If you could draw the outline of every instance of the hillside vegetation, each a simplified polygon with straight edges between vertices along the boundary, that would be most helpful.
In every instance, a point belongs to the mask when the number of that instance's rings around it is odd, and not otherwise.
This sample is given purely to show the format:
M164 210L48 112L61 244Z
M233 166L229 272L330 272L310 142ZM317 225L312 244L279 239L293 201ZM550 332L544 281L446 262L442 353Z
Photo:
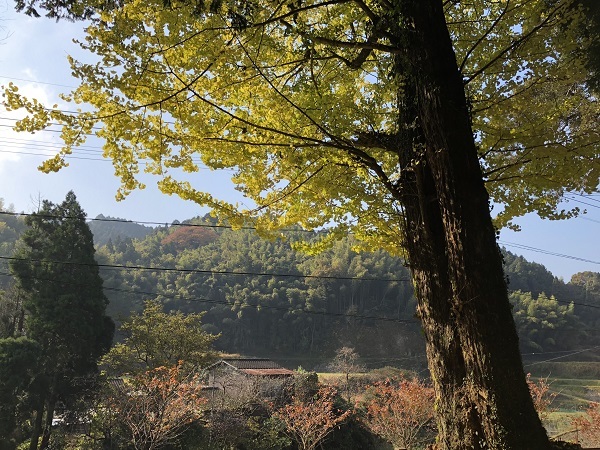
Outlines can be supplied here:
M384 252L358 253L353 250L353 239L348 237L314 257L293 249L293 242L314 237L300 231L285 232L285 239L263 240L252 230L217 227L210 217L198 218L166 227L151 228L102 218L91 222L91 228L98 240L96 257L100 265L111 316L118 322L141 309L145 300L158 299L167 310L205 313L203 320L205 331L221 335L215 345L219 350L243 354L277 356L293 367L300 365L318 368L326 364L337 347L348 346L355 348L369 368L393 365L413 369L425 368L424 346L415 312L415 301L409 273L402 260ZM505 268L525 362L545 360L548 352L578 350L593 346L597 341L596 323L600 318L600 274L589 272L576 274L568 284L552 275L544 266L505 251ZM6 214L1 219L0 249L3 256L9 256L23 227L22 221ZM10 291L10 277L0 278L8 299ZM593 353L587 352L576 356L593 360Z

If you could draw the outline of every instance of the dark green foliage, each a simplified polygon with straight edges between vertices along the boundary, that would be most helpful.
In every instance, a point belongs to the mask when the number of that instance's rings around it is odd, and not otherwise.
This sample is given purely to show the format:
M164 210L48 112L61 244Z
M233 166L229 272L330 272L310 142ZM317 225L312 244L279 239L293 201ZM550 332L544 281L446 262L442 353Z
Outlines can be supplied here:
M41 386L40 385L38 361L41 355L41 346L36 342L24 337L0 339L0 450L14 449L22 439L20 425L27 417L24 413L32 397L36 395Z
M364 449L381 450L393 450L393 446L390 444L381 440L366 427L353 415L337 429L333 432L323 444L321 448L324 450L360 450Z
M19 216L14 214L14 209L12 205L6 206L3 199L0 197L0 211L8 214L0 214L0 256L10 257L14 250L17 241L20 235L26 226L24 220ZM3 275L0 278L0 291L9 287L10 283L10 277ZM0 260L0 273L8 274L8 262L5 260Z
M131 290L159 294L155 297L165 304L166 308L188 312L206 312L203 321L205 331L222 336L215 345L221 350L256 355L298 357L292 364L302 363L311 368L325 365L333 356L336 348L349 345L366 358L368 369L384 364L400 364L409 369L422 369L426 360L415 356L424 354L423 341L415 316L415 302L409 274L402 261L381 251L359 254L352 250L352 237L339 242L319 255L311 256L292 250L291 244L298 235L287 233L287 240L262 240L251 230L234 230L206 227L215 224L209 216L188 222L198 227L175 226L157 229L143 240L118 240L99 248L99 258L105 263L215 271L321 276L330 278L311 278L250 275L183 273L163 271L133 270L122 271L106 270L102 272L107 287L120 289L107 292L111 299L111 311L117 318L141 309L144 296L127 293ZM579 301L581 288L558 279L542 266L505 251L505 267L511 289L530 293L536 300L542 291L549 298L554 296L560 307L567 307L570 301ZM521 340L550 348L569 348L586 336L569 328L580 314L576 305L568 320L557 329L546 329L544 343L523 335ZM383 321L366 317L384 317L408 322ZM380 281L349 280L348 277L374 278ZM593 310L588 317L598 317L599 310ZM532 308L542 314L545 310Z
M319 388L318 375L314 372L301 372L294 375L293 390L293 396L299 399L304 402L310 401L308 400L315 396Z
M11 270L24 297L23 306L26 313L25 330L27 337L37 342L43 352L38 361L39 369L38 378L43 380L44 387L40 391L34 409L39 417L46 410L45 426L49 427L55 406L59 401L68 406L80 393L80 389L87 388L86 383L78 383L97 372L97 359L107 351L111 343L114 326L112 322L105 314L107 300L103 293L102 282L95 259L92 235L85 220L85 214L78 203L74 194L69 191L64 202L58 205L44 200L41 210L25 219L29 228L23 233L15 255L16 259L11 262ZM32 441L37 439L41 424L36 422Z
M575 313L581 318L583 322L591 328L598 328L600 325L600 273L587 271L574 274L567 286L569 290L570 297L576 302L575 307Z
M555 297L547 297L543 292L536 297L528 293L516 292L510 293L510 299L513 306L513 314L520 339L521 349L526 352L549 352L577 348L580 341L586 336L581 323L575 313L573 304L559 304Z
M549 295L555 295L558 286L564 284L554 276L541 264L528 261L523 257L504 250L503 249L504 267L508 280L508 287L510 291L530 292L532 295L536 296L543 292Z
M166 271L104 271L106 287L158 293L157 297L167 308L189 312L207 312L203 319L205 331L222 334L216 346L226 351L260 355L314 355L323 361L311 360L311 367L330 358L336 348L345 345L355 346L360 351L373 345L372 340L385 332L388 338L378 351L388 353L422 352L422 341L409 342L402 338L408 332L418 336L418 325L414 317L414 300L408 272L400 260L380 251L366 254L359 254L352 250L352 239L336 243L333 248L315 257L293 251L290 244L296 238L291 232L286 240L269 241L260 238L252 231L179 226L159 230L140 241L113 241L112 249L107 245L99 249L99 256L109 263L223 272L243 272L247 275L199 273L182 273ZM143 296L129 297L127 305L120 306L124 293L108 291L112 305L123 312L127 309L139 311ZM398 327L397 323L368 319L363 316L405 320L412 323ZM371 281L342 279L351 277L375 278L383 281ZM198 225L211 225L209 218L192 221ZM293 277L265 276L260 273L298 275ZM331 277L327 279L305 278L301 275Z
M412 357L423 353L423 343L417 323L400 323L363 318L368 315L414 321L414 299L409 281L364 281L338 279L352 277L409 280L409 275L401 260L380 252L359 254L353 251L351 238L334 244L331 249L313 257L293 251L290 244L296 237L290 232L287 241L265 241L250 230L235 231L211 227L215 220L207 216L175 226L154 229L143 240L117 235L99 248L96 257L100 263L259 273L274 273L334 277L327 279L279 277L274 276L202 274L103 269L101 273L110 301L109 314L117 319L125 319L132 311L141 312L144 298L156 296L169 309L191 312L206 312L203 321L204 330L214 334L223 333L216 345L223 350L260 355L300 356L303 360L294 360L293 366L301 362L309 367L324 366L339 346L353 346L366 360L369 368L390 363L418 369L425 360ZM555 297L558 308L566 308L571 301L576 302L567 321L554 328L539 328L545 317L531 318L521 329L522 348L527 351L558 348L567 349L592 343L595 334L581 327L572 330L572 322L578 319L592 329L600 319L600 275L592 272L576 274L568 285L555 277L542 265L505 251L505 268L511 291L519 290L537 301L542 291L548 299ZM19 292L8 285L0 298L0 337L12 336L20 318ZM0 245L12 250L18 232L25 224L11 216L3 216L12 231L0 235L6 238ZM542 315L554 312L541 308L531 308ZM517 308L521 322L526 315ZM131 291L150 293L141 296Z
M586 61L586 66L590 72L590 76L588 81L590 86L596 93L600 93L600 3L596 0L580 0L581 4L585 7L585 12L587 20L583 25L582 33L591 37L592 43L588 50Z
M24 333L24 326L25 312L23 306L23 296L21 291L13 284L11 284L3 291L0 290L0 339L4 338L20 336Z

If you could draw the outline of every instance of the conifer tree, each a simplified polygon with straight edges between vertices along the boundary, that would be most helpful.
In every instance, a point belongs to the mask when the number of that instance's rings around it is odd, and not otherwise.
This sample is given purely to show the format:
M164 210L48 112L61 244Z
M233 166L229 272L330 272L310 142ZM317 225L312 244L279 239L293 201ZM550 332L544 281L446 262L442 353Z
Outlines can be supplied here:
M73 192L69 192L62 204L56 205L49 201L44 201L39 211L26 219L28 228L23 234L11 265L12 272L25 295L24 306L26 314L25 331L28 338L37 342L41 348L38 379L41 386L33 406L35 417L29 449L47 448L55 406L59 400L66 405L88 386L87 380L96 372L98 359L109 349L114 328L112 321L105 314L107 303L94 254L93 238L85 219L86 217Z

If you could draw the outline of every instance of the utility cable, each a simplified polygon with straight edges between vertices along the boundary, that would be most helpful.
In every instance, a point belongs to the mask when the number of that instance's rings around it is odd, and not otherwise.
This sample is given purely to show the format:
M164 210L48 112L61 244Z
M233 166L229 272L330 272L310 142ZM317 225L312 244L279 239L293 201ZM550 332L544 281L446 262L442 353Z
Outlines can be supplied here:
M350 319L372 320L410 324L417 324L421 322L414 319L401 319L378 316L374 316L359 314L338 313L323 311L317 311L302 309L296 309L286 308L270 305L242 303L240 309L250 307L258 310L263 309L274 310L292 314L296 312L300 312L307 314L322 316L329 316ZM200 297L191 297L178 294L158 294L160 293L103 286L103 289L106 290L155 298L159 296L168 299L177 299L190 302L210 304L223 305L231 307L233 304L225 300L219 300ZM65 284L83 287L84 285L71 282L65 282L47 278L29 276L26 278L49 282ZM0 272L0 276L16 277L15 275L7 272Z
M356 281L402 282L411 282L411 279L395 278L375 278L353 277L295 274L240 271L188 269L182 269L161 267L128 265L100 264L96 263L86 263L29 258L24 258L0 256L0 260L15 261L23 261L44 264L58 264L68 266L96 266L100 269L133 270L140 270L156 272L169 272L199 274L214 275L258 276L265 277L290 278L317 279L333 280Z
M498 244L499 243L506 246L517 248L522 250L526 250L540 253L548 255L553 256L585 262L600 265L600 261L596 261L588 259L570 255L563 254L530 246L527 245L508 242L506 241L498 240Z
M562 359L579 354L600 349L600 346L590 348L581 350L574 351L566 355L560 356L553 358L548 359L527 364L523 366L524 368L549 362L557 360Z
M170 223L151 221L145 221L131 220L116 218L86 218L85 221L100 222L110 222L134 224L145 225L184 227L214 228L219 229L233 229L256 230L257 228L253 226L246 226L234 227L230 225L216 224L205 224L183 223L179 222L175 223ZM19 217L19 216L26 217L33 216L51 219L79 219L79 217L68 216L64 215L56 215L48 214L16 212L4 211L0 211L0 215L5 215ZM299 229L281 229L280 232L300 232L317 234L317 232L309 230Z

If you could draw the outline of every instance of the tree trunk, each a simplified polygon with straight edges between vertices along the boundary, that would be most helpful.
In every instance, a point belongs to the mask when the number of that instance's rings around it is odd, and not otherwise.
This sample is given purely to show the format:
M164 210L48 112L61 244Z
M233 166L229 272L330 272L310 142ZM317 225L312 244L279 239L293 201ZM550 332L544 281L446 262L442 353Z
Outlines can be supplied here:
M40 450L46 450L49 446L50 439L54 414L55 406L56 402L53 400L46 400L46 413L41 443L40 444Z
M533 450L549 448L549 441L534 408L525 379L502 266L502 261L489 211L489 198L484 185L470 122L470 114L440 0L406 0L399 3L404 25L409 27L407 53L398 58L397 75L405 80L399 94L401 118L404 122L399 134L399 156L403 171L400 196L405 212L408 258L419 303L418 310L426 337L429 366L435 388L439 448L450 450L472 449ZM416 126L407 125L413 117L418 117Z
M44 408L44 400L42 399L39 403L39 405L36 411L33 426L29 448L29 450L37 450L38 446L39 438L41 434L42 428Z

